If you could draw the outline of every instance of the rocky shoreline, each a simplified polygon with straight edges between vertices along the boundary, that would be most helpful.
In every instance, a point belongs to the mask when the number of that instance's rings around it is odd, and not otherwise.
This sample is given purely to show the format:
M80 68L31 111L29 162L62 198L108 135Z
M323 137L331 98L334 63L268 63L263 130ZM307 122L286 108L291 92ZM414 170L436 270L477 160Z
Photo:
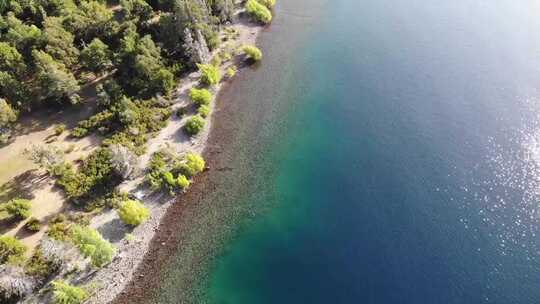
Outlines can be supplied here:
M221 136L215 128L214 120L229 119L222 110L221 92L228 84L224 82L215 88L216 99L212 104L212 114L204 131L194 140L190 142L188 146L176 147L176 151L188 150L203 153L209 169L195 178L192 186L188 192L175 198L170 198L165 195L157 196L153 195L145 196L134 189L127 189L136 195L142 196L141 200L151 209L151 217L147 222L131 231L130 240L123 239L116 243L118 250L118 255L109 265L93 273L80 281L94 287L92 297L84 303L145 303L146 295L143 291L152 285L159 283L155 275L167 257L177 249L177 240L174 235L181 233L182 229L178 226L178 218L185 216L184 207L189 204L196 204L203 192L209 191L207 182L208 178L217 167L214 150ZM247 44L255 44L258 35L263 28L258 25L248 22L242 18L238 18L230 27L235 28L240 34L234 43ZM102 228L105 224L115 221L115 213L105 213L92 221L92 225L98 229ZM198 79L198 71L187 76L186 80L178 90L178 99L186 98L191 79ZM181 99L174 105L178 107L185 105Z

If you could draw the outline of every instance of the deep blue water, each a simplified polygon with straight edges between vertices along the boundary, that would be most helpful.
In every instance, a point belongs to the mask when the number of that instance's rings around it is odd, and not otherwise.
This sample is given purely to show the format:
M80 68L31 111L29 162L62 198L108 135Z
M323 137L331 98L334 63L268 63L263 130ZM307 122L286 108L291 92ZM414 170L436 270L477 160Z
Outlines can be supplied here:
M255 156L264 168L252 183L246 183L242 199L255 208L265 206L265 211L243 224L211 266L205 292L210 303L378 303L540 303L540 247L538 209L539 171L536 145L540 94L540 3L532 0L460 0L448 1L414 0L289 0L279 2L275 23L261 41L265 56L262 68L251 72L256 89L247 82L237 95L251 97L251 104L270 103L281 110L271 117L275 126L266 132L269 147ZM298 38L293 49L282 49L283 41Z

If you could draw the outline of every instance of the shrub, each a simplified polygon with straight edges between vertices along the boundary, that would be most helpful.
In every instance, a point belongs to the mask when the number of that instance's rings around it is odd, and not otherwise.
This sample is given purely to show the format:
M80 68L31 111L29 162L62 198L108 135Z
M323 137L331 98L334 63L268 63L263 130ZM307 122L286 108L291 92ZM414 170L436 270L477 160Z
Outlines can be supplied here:
M203 105L209 105L212 99L212 94L206 89L200 89L192 88L190 92L190 98L191 98L193 102L200 106Z
M74 137L79 138L85 137L89 132L89 130L85 128L81 127L76 127L71 131L71 135Z
M205 167L205 161L200 155L190 152L185 155L185 156L182 162L182 171L186 176L191 177L203 171Z
M185 126L186 133L192 136L197 134L204 128L205 124L205 122L203 118L199 115L195 115L188 120Z
M162 175L164 180L167 184L171 186L175 186L176 184L176 180L174 179L174 175L169 171L164 171Z
M138 201L134 200L128 200L123 202L120 207L118 211L119 216L123 222L129 225L136 226L144 222L149 218L150 214L149 210L143 204Z
M275 6L276 2L276 0L257 0L257 1L265 6L269 9L271 9Z
M187 189L190 185L190 182L188 178L184 175L179 175L177 178L177 184L179 188L183 190Z
M261 60L263 55L260 49L255 46L247 45L242 47L243 52L246 54L247 58L253 61L259 61Z
M245 5L245 8L248 14L250 15L258 21L262 23L269 23L272 19L272 15L270 11L267 7L260 3L255 0L248 0Z
M146 178L150 185L152 189L158 189L162 187L162 180L163 182L162 175L166 168L166 164L163 153L158 152L153 154L149 164L149 172L146 177Z
M208 64L197 64L197 66L201 72L201 82L207 85L215 85L219 83L221 79L221 73L218 67Z
M62 134L66 129L66 125L64 124L60 124L56 126L54 130L55 135L58 136Z
M85 159L79 172L76 172L74 168L69 164L63 164L58 166L53 170L55 175L58 176L57 184L63 188L69 198L80 198L88 194L93 190L102 190L112 183L118 181L118 175L116 175L113 169L111 160L112 156L111 150L106 148L100 148L90 154L87 159Z
M52 281L53 291L53 299L55 304L79 304L84 302L88 297L87 292L83 289L69 284L63 281Z
M8 126L11 123L15 122L17 118L17 113L12 107L9 103L7 103L5 99L1 98L0 99L0 128Z
M5 235L0 236L0 264L8 262L18 262L22 260L27 249L27 247L20 241L14 237Z
M203 105L198 108L198 113L201 117L205 118L209 115L210 111L210 107L206 105Z
M70 240L70 233L69 226L67 223L63 222L56 222L49 226L49 231L48 229L47 234L50 238L61 241L66 241Z
M29 200L23 199L14 199L12 200L6 204L5 210L7 211L9 215L18 219L25 219L29 217L31 213L30 211L31 207L31 203Z
M37 218L33 217L32 216L25 224L25 228L30 231L36 232L40 230L41 228L41 224L39 220Z
M38 276L42 278L46 278L50 275L56 270L58 269L58 265L53 261L47 259L44 255L40 245L35 251L31 257L26 264L25 267L27 273L34 276Z
M228 77L231 78L235 76L237 72L237 70L235 66L231 67L229 67L226 72Z
M79 249L83 255L90 258L94 266L101 267L110 262L116 253L116 248L101 236L101 235L97 230L87 227L76 225L72 229L72 239L74 243Z
M54 167L63 163L64 161L64 152L57 147L49 145L33 145L30 149L26 149L25 154L36 164L40 167L46 169L50 174Z

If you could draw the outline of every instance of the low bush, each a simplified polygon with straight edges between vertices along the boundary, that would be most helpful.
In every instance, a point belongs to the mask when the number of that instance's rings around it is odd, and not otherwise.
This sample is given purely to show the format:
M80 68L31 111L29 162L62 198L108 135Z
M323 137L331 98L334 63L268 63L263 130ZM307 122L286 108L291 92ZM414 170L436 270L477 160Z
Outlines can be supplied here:
M264 5L260 3L256 0L248 0L245 5L245 8L248 14L253 17L257 21L265 24L270 22L272 19L272 14L268 8Z
M25 224L25 228L30 231L35 232L39 231L41 229L41 225L40 221L36 218L35 217L31 217Z
M133 226L137 226L144 222L149 218L150 214L149 210L141 202L134 200L127 200L121 204L118 210L119 217L121 218L123 222L129 225Z
M72 231L71 235L73 243L77 246L83 255L90 258L94 266L101 267L109 263L113 258L116 253L116 248L111 243L104 239L98 231L92 228L76 225L70 230Z
M257 0L257 1L265 6L269 9L271 9L275 6L276 2L276 0Z
M190 152L185 155L185 156L182 161L182 165L181 172L188 177L192 177L199 173L200 173L204 170L205 166L205 161L200 155Z
M231 67L229 67L226 71L228 79L229 78L231 78L235 76L237 72L237 70L235 66Z
M243 52L245 53L248 59L256 62L261 60L263 56L262 51L258 48L255 46L250 45L246 45L242 47Z
M210 85L214 85L218 84L221 80L221 73L218 67L214 66L210 64L197 64L197 66L201 72L201 81L203 84Z
M190 92L190 97L194 103L195 103L200 106L203 105L209 105L212 99L212 94L206 89L200 89L192 88Z
M61 241L67 241L71 239L70 231L70 227L68 223L66 222L56 222L49 226L49 230L47 232L47 236L48 236L53 239Z
M30 200L23 199L13 199L6 204L5 209L9 215L15 218L20 220L28 218L31 214L30 210L32 205Z
M38 247L25 265L25 269L27 273L33 276L37 276L41 278L45 278L49 277L52 273L58 269L58 265L55 265L54 261L47 260L43 254L41 247Z
M25 252L27 251L27 247L20 241L14 237L5 235L1 235L0 238L0 264L9 263L16 263L22 261L24 257Z
M62 134L66 129L66 125L64 124L60 124L58 125L54 128L54 132L56 136L58 136Z
M177 178L177 185L181 190L185 190L189 187L191 182L190 181L185 175L179 175Z
M53 299L55 304L79 304L84 302L88 297L87 293L84 289L69 284L63 281L52 281L53 291Z
M110 149L106 148L100 148L92 153L84 161L79 172L75 171L72 165L65 163L56 167L53 171L55 176L58 176L57 184L63 188L69 198L75 199L87 196L91 191L107 189L111 185L120 180L119 176L116 175L113 169L111 161L112 154Z
M152 189L156 190L162 187L163 183L163 179L162 177L163 173L167 170L166 168L167 164L165 160L164 154L161 152L157 152L153 154L149 164L149 172L146 176L146 179L150 185Z
M200 116L204 118L205 118L209 115L210 111L210 107L206 105L203 105L199 107L197 111Z
M191 136L198 134L204 127L205 125L205 121L200 115L196 115L192 117L186 122L185 129L186 133Z

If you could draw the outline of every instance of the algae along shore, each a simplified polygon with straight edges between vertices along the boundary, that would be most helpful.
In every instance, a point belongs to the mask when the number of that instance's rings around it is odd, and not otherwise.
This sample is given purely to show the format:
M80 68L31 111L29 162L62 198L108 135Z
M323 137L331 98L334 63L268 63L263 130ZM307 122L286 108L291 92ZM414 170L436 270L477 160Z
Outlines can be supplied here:
M8 1L0 7L3 24L0 37L0 303L108 303L113 301L129 283L144 275L136 271L150 255L157 239L174 232L163 228L162 219L191 196L192 189L214 169L208 160L207 143L210 132L215 129L213 120L220 115L217 106L222 90L248 70L258 67L265 57L256 44L258 35L273 19L274 1L198 0L163 1L126 0L116 1ZM157 270L146 275L158 279Z

